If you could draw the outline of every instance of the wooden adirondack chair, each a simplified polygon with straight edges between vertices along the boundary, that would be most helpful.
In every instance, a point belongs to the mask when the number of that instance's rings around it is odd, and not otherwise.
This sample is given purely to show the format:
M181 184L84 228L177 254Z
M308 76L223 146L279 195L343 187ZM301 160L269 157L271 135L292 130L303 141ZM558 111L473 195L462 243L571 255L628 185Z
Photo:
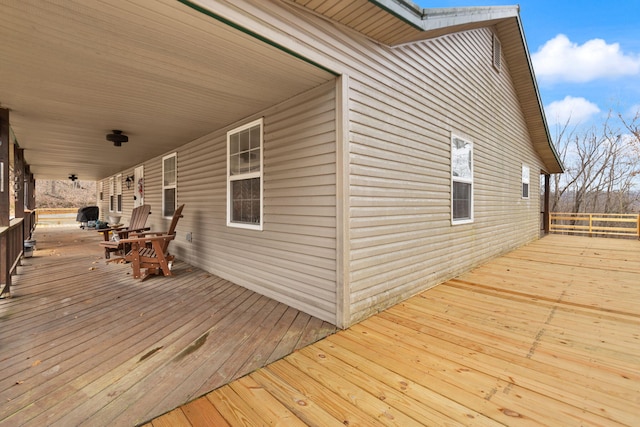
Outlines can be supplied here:
M148 217L151 209L150 205L144 204L132 210L131 218L129 223L129 227L115 227L97 230L102 233L105 240L99 244L105 248L105 258L110 259L111 252L119 252L123 255L127 253L130 248L129 246L121 242L123 239L127 239L130 234L149 230L151 228L145 226ZM117 236L117 238L113 240L110 236Z
M169 242L175 238L175 231L178 221L182 216L184 204L177 208L174 214L168 231L164 232L153 232L137 233L135 237L122 240L120 241L131 245L130 251L125 255L124 259L132 264L133 272L133 278L144 280L153 274L158 274L162 273L165 276L172 276L171 264L175 257L169 254L168 250Z

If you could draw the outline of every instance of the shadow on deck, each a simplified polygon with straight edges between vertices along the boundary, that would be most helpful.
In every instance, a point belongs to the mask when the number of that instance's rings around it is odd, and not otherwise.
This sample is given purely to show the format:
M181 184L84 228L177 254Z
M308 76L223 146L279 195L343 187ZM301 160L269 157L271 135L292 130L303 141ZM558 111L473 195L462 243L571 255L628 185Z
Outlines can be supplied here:
M133 279L129 265L104 263L98 233L70 228L45 228L36 232L37 248L32 258L25 258L14 279L11 299L0 300L0 425L14 426L29 425L132 425L148 420L335 332L334 326L179 261L174 264L175 278L154 277L142 283Z

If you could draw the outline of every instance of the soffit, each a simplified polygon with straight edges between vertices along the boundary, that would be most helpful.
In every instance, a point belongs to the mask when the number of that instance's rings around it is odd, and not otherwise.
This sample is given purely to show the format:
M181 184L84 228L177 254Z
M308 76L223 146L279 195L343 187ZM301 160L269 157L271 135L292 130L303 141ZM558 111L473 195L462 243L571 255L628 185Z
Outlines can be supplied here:
M545 173L561 173L564 169L551 141L519 17L519 7L513 6L449 8L420 8L410 1L402 0L292 0L296 3L326 18L346 26L379 43L389 46L395 46L430 39L457 32L486 27L495 26L501 41L506 61L512 74L514 85L522 107L534 147L545 164Z
M291 55L240 30L173 0L110 2L91 0L66 0L62 2L43 2L39 0L1 2L0 11L3 21L0 27L0 107L9 109L12 129L36 178L64 178L73 172L84 180L100 179L172 150L189 141L226 126L334 78L333 74ZM104 138L113 129L120 129L131 138L121 147L115 147Z

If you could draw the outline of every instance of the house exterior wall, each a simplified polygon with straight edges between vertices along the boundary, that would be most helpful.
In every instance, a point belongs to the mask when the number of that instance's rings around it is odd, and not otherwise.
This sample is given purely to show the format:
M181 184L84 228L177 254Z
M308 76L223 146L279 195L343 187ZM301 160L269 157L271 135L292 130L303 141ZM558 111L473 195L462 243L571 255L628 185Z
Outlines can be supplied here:
M286 47L295 47L300 54L347 76L347 138L345 175L337 181L346 183L340 191L345 203L344 216L345 228L338 237L345 252L341 294L345 303L337 320L338 326L347 326L425 289L536 238L539 231L539 180L537 174L544 166L533 148L506 62L502 59L502 69L499 73L492 67L492 28L479 29L395 48L382 46L353 31L322 19L301 8L275 3L240 1L234 6L250 12L242 15L230 10L228 15ZM465 137L474 144L474 220L471 224L451 225L451 137L452 133ZM523 163L531 169L530 199L521 198L521 173ZM252 22L242 20L247 16L260 17Z
M238 284L330 322L336 322L336 263L335 82L330 82L309 92L191 142L177 149L177 204L185 204L184 215L177 225L177 236L169 248L177 258ZM226 227L226 132L260 117L264 117L264 231ZM161 156L145 162L145 203L150 204L152 213L147 224L155 230L167 229L170 220L161 217L162 191L161 182L162 160ZM191 242L187 242L187 233L191 234Z
M351 160L350 194L351 215L350 323L363 319L426 288L455 276L485 261L537 238L539 231L539 172L543 166L532 146L506 63L498 73L491 64L493 29L487 28L444 37L383 52L395 65L391 71L381 67L378 75L351 75ZM452 133L464 137L474 144L474 221L469 224L451 224L451 137ZM530 198L522 199L522 164L530 167Z
M539 231L539 172L544 166L533 148L506 62L499 73L492 66L492 27L470 31L391 49L289 3L246 0L219 3L202 0L203 6L343 76L338 83L321 87L180 147L177 151L178 176L177 201L187 205L171 250L181 259L344 328L410 296L536 238ZM264 232L226 227L226 131L264 116ZM452 133L466 138L474 144L474 220L471 224L451 225L451 137ZM146 202L153 206L149 224L154 228L166 227L168 221L161 218L161 156L145 162ZM531 169L530 199L521 198L521 172L523 163ZM192 233L192 242L187 242L185 233Z

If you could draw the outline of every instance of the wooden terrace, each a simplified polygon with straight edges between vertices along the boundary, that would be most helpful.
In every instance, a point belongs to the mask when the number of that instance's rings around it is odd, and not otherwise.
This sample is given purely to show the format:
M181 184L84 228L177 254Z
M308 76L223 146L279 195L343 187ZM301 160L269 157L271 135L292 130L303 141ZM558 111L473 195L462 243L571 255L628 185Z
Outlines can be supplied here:
M147 426L364 425L457 425L632 426L640 424L640 241L551 235L416 296L349 329L335 334L332 326L187 265L177 262L175 278L156 277L141 283L130 278L128 265L105 265L94 233L67 229L38 229L35 257L26 259L14 280L12 300L0 300L0 425L133 425L147 421Z
M24 259L13 279L12 298L0 300L0 426L88 425L101 426L131 426L153 418L280 358L335 331L334 326L180 262L174 264L175 277L155 277L143 282L132 279L130 266L125 264L105 264L103 248L97 244L103 238L95 231L64 227L38 229L35 234L37 245L33 257Z
M148 426L216 426L301 425L324 426L425 426L640 426L640 240L627 240L550 235L423 293L349 329L330 336L152 421Z

